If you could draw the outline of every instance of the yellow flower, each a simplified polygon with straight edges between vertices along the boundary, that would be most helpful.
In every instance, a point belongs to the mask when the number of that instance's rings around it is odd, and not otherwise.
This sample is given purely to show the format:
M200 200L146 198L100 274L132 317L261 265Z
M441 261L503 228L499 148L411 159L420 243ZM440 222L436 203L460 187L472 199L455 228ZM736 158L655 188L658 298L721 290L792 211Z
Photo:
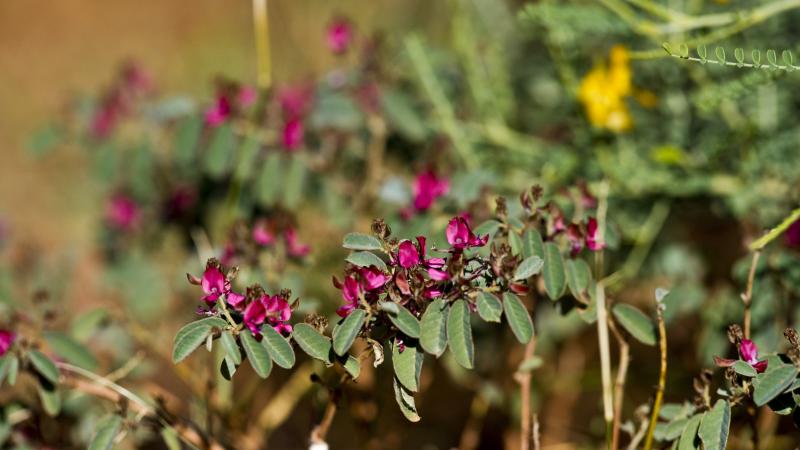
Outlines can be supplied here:
M607 129L614 132L623 132L629 130L633 124L629 110L625 102L626 98L632 95L631 71L629 64L629 55L626 48L618 45L613 47L610 52L608 65L601 63L592 68L581 81L578 94L578 99L583 105L589 122L595 127Z

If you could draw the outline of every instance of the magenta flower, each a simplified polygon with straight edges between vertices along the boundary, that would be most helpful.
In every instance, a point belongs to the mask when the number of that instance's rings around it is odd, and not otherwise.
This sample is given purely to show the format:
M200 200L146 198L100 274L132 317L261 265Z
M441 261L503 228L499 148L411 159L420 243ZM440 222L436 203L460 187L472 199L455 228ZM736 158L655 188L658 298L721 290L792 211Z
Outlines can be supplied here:
M418 211L424 211L430 208L433 204L435 200L447 194L449 190L449 181L445 178L438 178L432 170L428 170L417 175L413 187L413 206Z
M136 95L146 95L154 92L155 88L155 84L152 75L139 63L135 61L128 61L123 66L121 70L121 78L123 85L127 90Z
M574 256L578 254L583 248L584 244L584 237L579 226L571 222L566 229L566 235L570 244L571 255Z
M357 270L358 279L352 275L346 276L343 283L334 278L333 282L336 287L342 291L342 297L346 304L337 309L337 314L342 317L345 317L358 307L362 295L368 301L375 301L378 295L390 277L375 266L369 267L362 267Z
M364 287L367 291L371 291L379 289L384 286L389 279L389 276L373 265L369 267L361 267L358 272Z
M115 194L109 201L106 206L106 220L111 227L121 231L130 231L136 228L139 224L141 216L141 212L138 204L131 198L122 194Z
M246 108L254 104L258 97L258 93L257 89L251 86L242 86L239 90L237 97L237 102L242 108Z
M290 119L285 123L282 135L282 142L285 149L289 151L295 151L303 144L304 138L304 129L302 121L298 119Z
M205 111L205 123L212 127L217 127L226 121L231 115L233 111L232 105L227 97L223 95L218 95L214 102L214 104Z
M269 246L274 242L275 238L270 229L266 220L260 220L255 223L252 232L252 237L254 241L258 244L262 246Z
M228 304L238 311L241 311L245 304L246 296L235 292L231 290L226 295L226 300Z
M287 228L284 232L284 237L286 242L288 255L295 258L301 258L306 256L310 251L310 246L306 244L302 244L298 239L296 230L293 228Z
M758 361L758 350L756 344L751 340L747 339L743 339L740 344L739 348L739 352L742 359L754 368L758 373L762 373L767 369L768 361L766 360Z
M605 246L603 242L599 241L598 236L598 224L595 218L590 217L587 222L587 231L585 239L587 248L594 251L602 250Z
M336 310L337 314L341 317L347 317L352 311L358 307L360 296L363 292L359 283L353 276L346 276L343 283L339 283L334 277L334 285L335 285L342 290L342 297L345 302L345 304Z
M445 260L442 258L426 258L427 253L426 246L426 238L423 236L417 236L417 245L415 245L409 240L401 241L398 247L397 264L406 269L409 269L418 265L425 267L431 279L440 281L448 279L449 275L441 269L445 266Z
M260 327L266 319L267 311L263 299L258 299L251 302L246 308L244 312L243 322L251 332L254 335L260 335Z
M284 298L277 296L270 296L262 297L268 316L268 320L270 324L277 331L282 334L291 333L293 327L287 322L291 317L291 308L288 302Z
M201 286L205 294L205 295L202 299L208 303L211 304L215 303L221 296L227 294L230 290L230 283L226 280L225 276L219 268L212 265L209 265L204 272L201 281Z
M351 25L346 19L335 19L328 27L326 35L326 42L329 49L335 54L344 54L349 48L353 39L353 30Z
M462 216L458 216L451 219L447 227L446 232L447 241L454 249L459 250L467 248L478 247L485 245L488 240L488 234L482 238L475 235L470 228L466 220Z
M420 261L419 253L414 243L409 240L403 240L398 247L398 261L401 267L408 269L417 265Z
M305 116L310 108L313 100L313 91L305 86L298 86L294 87L287 87L283 88L278 92L277 97L283 111L284 115L287 119L301 118Z
M0 356L5 355L9 350L15 341L16 339L16 334L9 330L0 330Z

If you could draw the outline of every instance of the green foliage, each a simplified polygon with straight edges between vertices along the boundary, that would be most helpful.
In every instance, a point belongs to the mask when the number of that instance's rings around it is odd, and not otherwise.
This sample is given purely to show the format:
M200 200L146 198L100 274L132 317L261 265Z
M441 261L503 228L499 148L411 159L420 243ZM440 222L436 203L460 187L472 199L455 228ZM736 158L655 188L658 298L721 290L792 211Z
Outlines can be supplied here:
M458 300L451 305L447 321L447 337L450 348L457 363L468 370L474 368L474 346L468 306L464 300Z
M332 364L332 357L331 359L332 347L331 340L327 337L322 335L310 325L302 323L295 326L292 334L293 338L298 344L303 351L312 357L328 364Z
M416 341L408 340L402 340L402 349L396 338L392 346L392 362L396 379L404 388L411 392L416 392L419 388L419 382L422 366L424 359L424 354L418 346L420 344Z
M518 266L514 275L514 280L524 280L530 277L539 273L544 265L544 261L538 256L534 255L524 259Z
M250 333L250 331L242 331L239 336L241 342L248 360L251 366L259 377L266 379L270 374L272 367L272 360L267 348L257 341Z
M503 296L503 307L507 321L514 335L520 343L525 344L531 340L534 331L533 327L533 323L527 309L518 296L507 292Z
M212 317L189 323L180 329L174 338L172 359L174 363L178 363L187 357L195 350L206 341L206 339L212 332L215 328L221 330L227 327L227 323L222 319L215 317Z
M727 444L731 418L731 409L729 403L725 400L719 399L711 410L704 414L698 430L698 436L702 442L704 450L724 450Z
M109 450L114 448L114 440L120 432L122 427L122 418L118 415L112 415L98 423L94 436L88 448L90 450Z
M368 251L361 251L352 253L347 257L346 261L354 265L361 267L365 267L374 266L382 270L382 271L386 271L387 269L385 262L373 253Z
M392 323L402 332L407 336L413 338L420 338L420 322L410 311L403 306L395 303L396 312L390 312L388 316Z
M382 248L381 242L373 236L359 233L348 233L343 240L343 247L352 250L381 250Z
M503 310L503 303L493 294L486 292L480 292L477 297L476 301L477 311L482 319L488 322L500 322Z
M90 370L94 370L98 364L96 359L87 348L72 338L62 333L56 332L46 332L45 338L50 346L56 354L73 364L77 365Z
M640 342L647 345L654 346L657 342L657 334L655 326L650 318L648 318L645 314L635 307L627 304L619 303L614 306L612 310L614 316L621 326Z
M788 365L780 365L775 368L773 364L769 364L767 370L763 373L757 376L754 382L753 401L758 406L763 406L776 397L792 384L798 376L798 370L794 366Z
M333 348L336 354L341 356L347 353L364 324L366 317L366 312L362 309L355 309L335 327L332 334Z
M551 300L557 300L563 293L566 286L566 280L564 266L562 256L559 249L555 244L549 242L544 245L544 263L543 274L545 290Z
M295 357L294 350L286 339L282 336L271 326L267 326L262 329L263 338L261 343L268 351L273 361L279 366L286 369L291 368L295 363Z
M449 306L441 299L435 299L426 309L421 319L419 340L422 347L426 352L435 356L438 358L443 354L447 346L447 333L446 328L447 318L449 314Z
M27 354L29 360L37 372L48 381L54 385L58 384L59 380L59 370L50 358L37 350L30 350Z

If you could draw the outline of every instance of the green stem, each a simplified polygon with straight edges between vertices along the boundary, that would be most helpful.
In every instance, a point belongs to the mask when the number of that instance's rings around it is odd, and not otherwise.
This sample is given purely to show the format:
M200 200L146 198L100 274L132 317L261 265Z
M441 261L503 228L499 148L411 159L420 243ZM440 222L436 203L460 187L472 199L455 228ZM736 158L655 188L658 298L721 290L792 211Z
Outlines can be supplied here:
M267 0L253 0L253 9L254 31L257 61L258 79L258 84L260 88L265 90L269 88L271 83L271 64L269 38Z
M757 240L751 243L749 247L751 251L759 251L783 233L795 222L800 219L800 208L797 208L790 213L779 225L770 230L763 236Z

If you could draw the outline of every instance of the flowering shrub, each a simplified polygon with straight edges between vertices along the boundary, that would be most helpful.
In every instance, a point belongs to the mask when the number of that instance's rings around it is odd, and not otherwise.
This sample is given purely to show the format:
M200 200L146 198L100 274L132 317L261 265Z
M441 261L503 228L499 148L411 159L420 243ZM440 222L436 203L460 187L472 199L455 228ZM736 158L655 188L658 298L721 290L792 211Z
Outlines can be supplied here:
M157 88L157 77L128 61L95 96L72 103L62 120L47 126L31 140L35 152L80 146L101 191L97 246L80 265L74 255L50 261L35 247L16 243L13 229L0 222L0 448L314 448L545 448L558 445L637 449L794 448L799 440L800 338L796 332L800 291L800 211L791 91L793 60L790 52L745 61L741 48L729 62L723 49L709 59L705 45L657 48L680 35L687 43L709 43L769 20L771 39L791 31L792 0L754 5L693 2L684 12L650 1L534 2L520 8L515 19L504 2L453 3L451 45L437 48L418 35L383 41L343 15L329 19L315 41L336 65L317 80L271 83L262 0L255 0L259 76L256 84L219 77L206 98L172 97ZM740 36L755 47L771 43L749 31Z

